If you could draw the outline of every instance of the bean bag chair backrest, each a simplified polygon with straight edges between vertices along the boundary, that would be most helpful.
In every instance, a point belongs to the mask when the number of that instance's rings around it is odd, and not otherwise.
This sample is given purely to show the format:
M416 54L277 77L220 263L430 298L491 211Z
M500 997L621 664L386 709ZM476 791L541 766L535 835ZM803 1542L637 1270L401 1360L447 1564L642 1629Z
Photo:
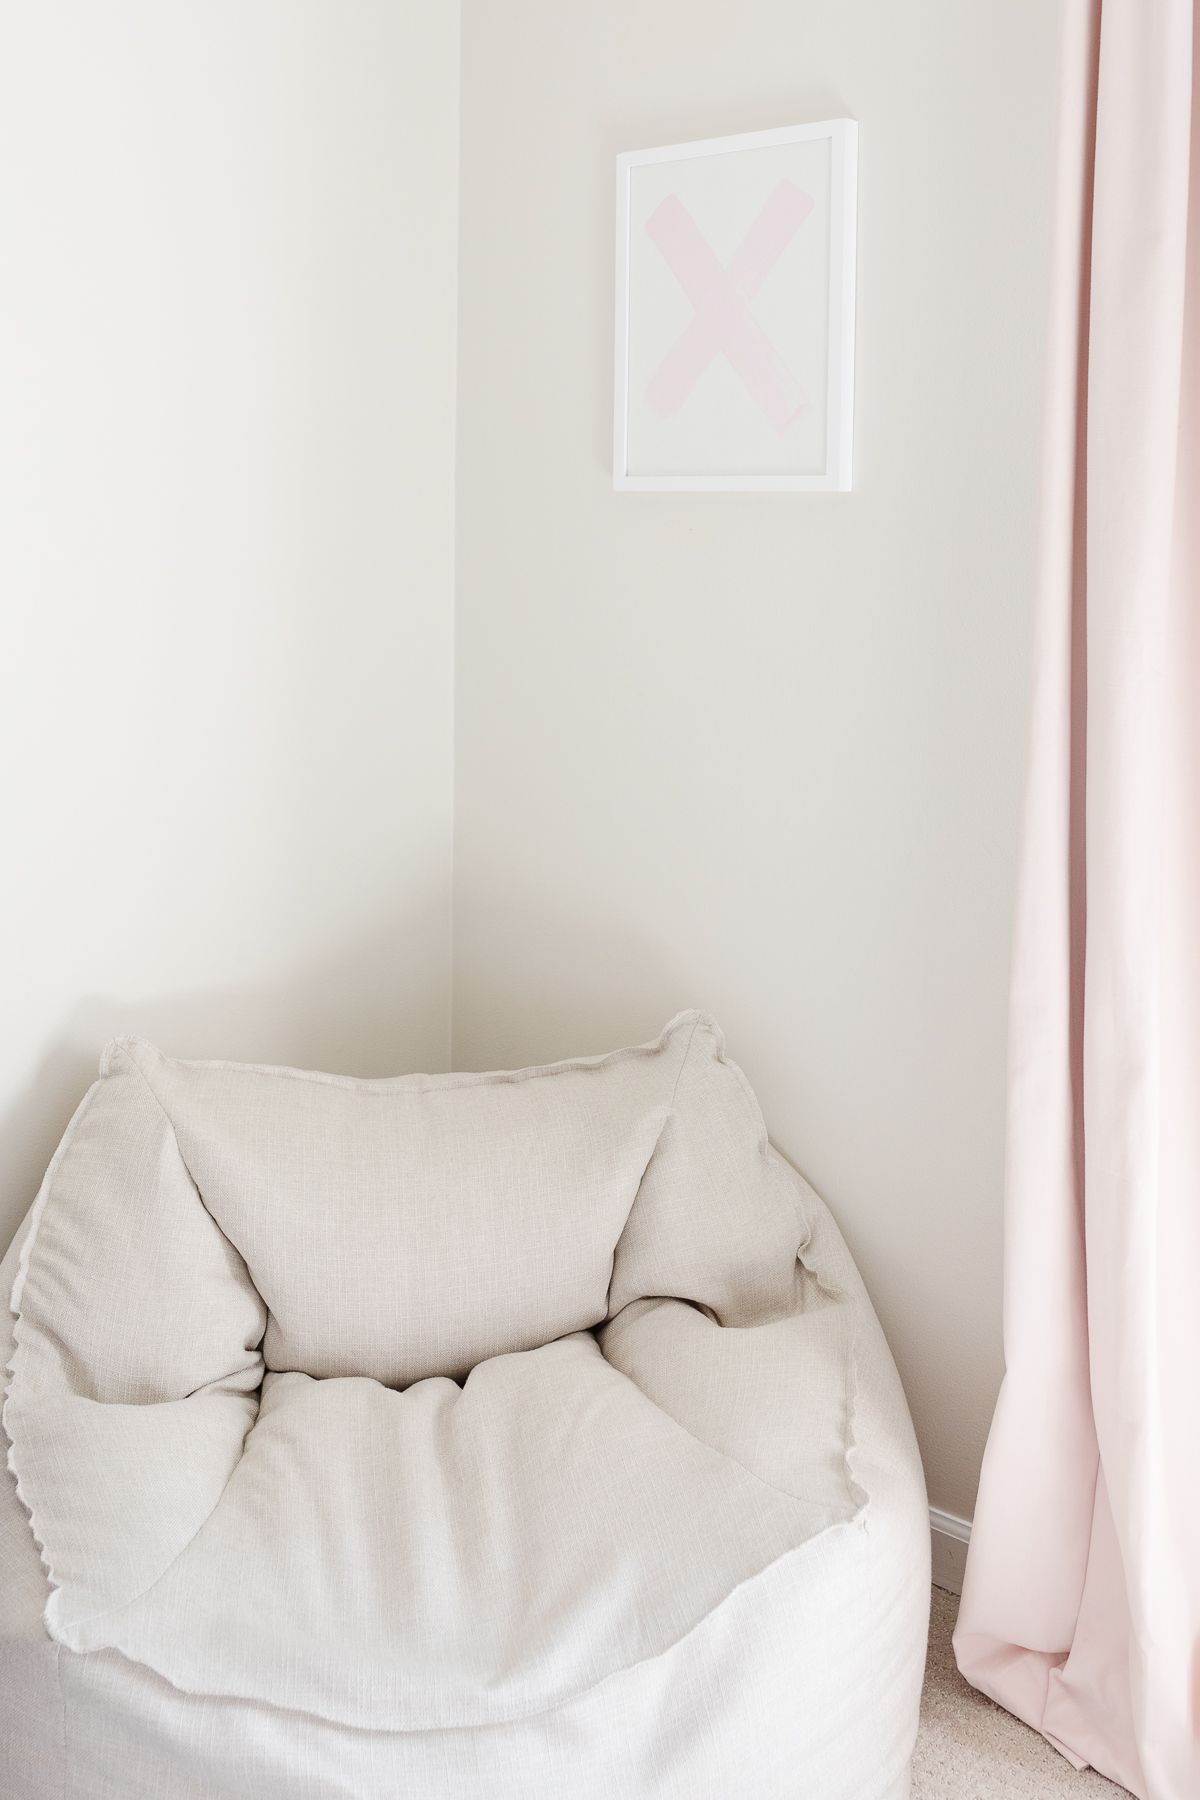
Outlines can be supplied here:
M86 1367L97 1395L185 1393L231 1368L259 1339L266 1369L371 1377L399 1389L433 1374L461 1379L480 1361L596 1326L635 1297L666 1294L703 1305L728 1324L788 1306L798 1243L786 1180L773 1187L760 1112L739 1072L722 1058L720 1032L705 1015L683 1014L650 1046L514 1073L363 1080L246 1065L175 1061L136 1039L110 1045L93 1098L51 1180L78 1190L53 1216L62 1239L51 1271L42 1239L38 1278L59 1283L49 1312ZM96 1343L97 1280L113 1282L100 1329L112 1341ZM146 1284L163 1287L160 1305L146 1305ZM127 1299L135 1279L143 1297L135 1310Z

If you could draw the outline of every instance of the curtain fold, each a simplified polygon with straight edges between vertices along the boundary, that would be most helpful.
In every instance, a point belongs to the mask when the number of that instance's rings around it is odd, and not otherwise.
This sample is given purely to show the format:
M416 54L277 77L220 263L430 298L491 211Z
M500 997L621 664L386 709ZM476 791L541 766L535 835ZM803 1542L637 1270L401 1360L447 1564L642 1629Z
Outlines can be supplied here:
M955 1645L963 1675L1083 1764L1088 1762L1145 1800L1200 1798L1200 633L1200 190L1194 0L1065 0L1057 207L1030 761L1012 980L1004 1329L1006 1373L986 1453Z

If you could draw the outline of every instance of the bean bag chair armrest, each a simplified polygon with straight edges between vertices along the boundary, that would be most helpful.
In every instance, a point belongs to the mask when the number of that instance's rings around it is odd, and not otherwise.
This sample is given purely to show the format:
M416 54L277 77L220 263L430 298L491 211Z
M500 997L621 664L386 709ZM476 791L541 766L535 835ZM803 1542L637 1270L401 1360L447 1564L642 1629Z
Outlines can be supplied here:
M45 1618L52 1636L75 1649L90 1648L89 1622L141 1595L159 1579L210 1516L237 1462L257 1411L265 1312L242 1259L213 1221L179 1152L172 1127L133 1059L113 1044L66 1134L32 1210L10 1295L14 1338L3 1415L10 1466L53 1587Z
M855 1397L865 1301L839 1235L820 1201L774 1151L767 1152L776 1165L770 1179L785 1180L800 1211L804 1243L794 1259L786 1307L777 1303L754 1323L723 1324L714 1308L688 1299L651 1295L628 1302L597 1334L604 1356L692 1436L748 1470L765 1484L796 1498L812 1509L811 1530L856 1515L867 1496L853 1474Z

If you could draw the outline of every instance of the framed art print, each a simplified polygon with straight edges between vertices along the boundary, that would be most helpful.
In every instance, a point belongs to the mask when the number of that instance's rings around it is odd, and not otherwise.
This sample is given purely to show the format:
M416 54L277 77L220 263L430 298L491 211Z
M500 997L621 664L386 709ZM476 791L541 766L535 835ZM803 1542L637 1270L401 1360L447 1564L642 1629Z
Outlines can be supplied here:
M847 490L851 487L857 125L844 119L624 154L617 158L616 331L614 485L623 490Z

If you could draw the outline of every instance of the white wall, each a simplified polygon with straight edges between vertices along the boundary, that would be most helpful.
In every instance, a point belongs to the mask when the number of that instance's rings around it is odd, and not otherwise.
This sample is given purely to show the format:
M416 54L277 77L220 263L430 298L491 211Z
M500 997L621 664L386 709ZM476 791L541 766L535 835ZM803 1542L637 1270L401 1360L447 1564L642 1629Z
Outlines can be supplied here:
M967 1513L998 1375L1004 1001L1022 742L1057 7L1034 0L742 0L736 8L681 0L464 0L455 1061L469 1067L603 1048L651 1033L681 1004L712 1006L763 1097L775 1137L828 1194L863 1265L907 1379L937 1505ZM143 1031L172 1050L389 1070L448 1062L454 357L459 24L454 0L0 0L0 995L0 1246L7 1240L110 1031ZM613 495L610 485L612 160L617 150L845 112L862 128L857 490L849 497Z
M683 0L465 0L461 265L455 1060L470 1067L602 1049L650 1034L684 1003L712 1007L762 1097L774 1137L830 1199L860 1260L902 1367L937 1506L968 1514L998 1378L1006 974L1023 740L1057 9L1043 1L745 0L734 6ZM620 150L842 114L862 122L856 491L850 497L620 495L610 489L613 156Z
M109 1032L141 1031L175 1052L297 1060L353 1071L446 1063L448 1044L452 655L452 489L458 77L458 7L449 0L0 0L0 1007L0 1247L7 1242Z

